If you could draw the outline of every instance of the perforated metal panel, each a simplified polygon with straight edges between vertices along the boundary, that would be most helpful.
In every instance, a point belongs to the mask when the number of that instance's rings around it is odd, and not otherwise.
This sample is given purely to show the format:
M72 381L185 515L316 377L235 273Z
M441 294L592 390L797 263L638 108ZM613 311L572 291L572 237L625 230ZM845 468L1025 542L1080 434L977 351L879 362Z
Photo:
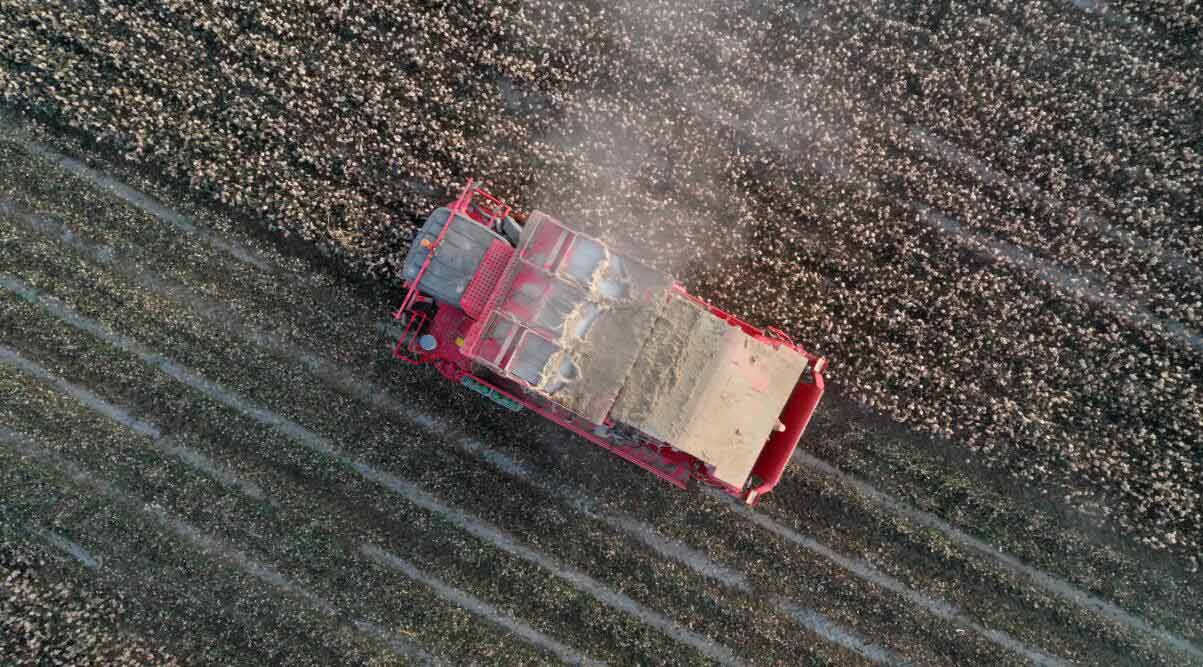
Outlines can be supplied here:
M501 277L514 250L507 242L495 239L484 255L474 276L460 298L460 304L463 311L471 318L478 319L487 308L488 302L494 288Z

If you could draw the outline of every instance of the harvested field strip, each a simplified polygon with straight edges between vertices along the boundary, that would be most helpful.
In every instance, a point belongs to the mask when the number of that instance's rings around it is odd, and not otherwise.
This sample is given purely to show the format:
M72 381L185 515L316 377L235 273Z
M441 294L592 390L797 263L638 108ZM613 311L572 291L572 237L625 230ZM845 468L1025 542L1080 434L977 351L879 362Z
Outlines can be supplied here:
M1015 638L1033 646L1058 647L1053 652L1097 664L1113 663L1131 655L1174 655L1173 647L1163 645L1157 639L1096 615L1092 609L1078 606L1034 585L1027 579L999 566L993 559L977 559L964 552L940 532L926 528L859 498L855 493L807 470L798 470L789 490L783 490L782 501L792 503L806 501L813 515L810 521L800 522L768 507L763 511L783 528L802 531L806 537L822 545L839 544L844 554L863 554L853 565L867 568L915 591L929 591L949 606L951 611L992 629L1015 629ZM1066 631L1055 633L1032 632L1028 627L1076 628L1076 636ZM1059 642L1052 634L1074 637Z
M949 447L927 451L909 445L914 436L879 416L869 416L864 409L840 400L825 414L817 415L818 428L829 435L812 452L819 459L863 479L872 479L876 489L922 512L927 512L986 544L998 556L1008 552L1047 573L1059 574L1081 591L1101 597L1140 619L1169 631L1171 645L1180 641L1197 643L1202 635L1200 600L1192 594L1190 575L1161 554L1141 551L1092 524L1081 515L1052 498L1016 484L1002 485L986 471L961 468L959 455ZM951 541L956 539L953 533L945 533Z
M757 525L809 550L819 554L858 576L903 596L914 605L940 617L955 621L959 625L963 625L986 637L1007 650L1018 654L1038 665L1068 665L1065 661L1028 646L1003 632L984 627L967 616L959 609L942 601L934 600L914 591L898 581L881 573L867 563L844 556L809 537L800 534L774 521L767 516L723 499L738 512L749 518Z
M52 305L51 310L68 322L113 343L136 353L146 362L182 382L272 427L316 452L330 454L334 451L330 442L278 413L254 404L189 371L123 335L109 333L98 323ZM215 345L211 343L184 345L179 338L173 338L169 344L180 349L203 349L211 346L225 350L227 356L244 345L224 341ZM130 292L113 301L126 304L143 298L139 293ZM679 635L702 646L700 639L690 632ZM115 284L109 276L98 276L94 282ZM60 273L56 277L56 282L63 285L67 274ZM708 600L700 588L698 600L704 605ZM148 312L164 309L148 303L146 308ZM738 613L733 609L714 615L718 617ZM17 285L0 276L0 285ZM252 359L262 356L260 351L247 352ZM18 286L16 290L30 296L34 293ZM44 255L43 260L54 263L53 255ZM328 396L324 401L325 408L330 409L332 405ZM643 572L647 568L630 568L629 572ZM599 568L600 573L611 574L608 569ZM659 624L664 628L672 628L665 621ZM362 448L366 443L357 441L356 446ZM648 618L657 619L659 614L650 614ZM26 244L24 248L29 249L37 244ZM494 502L487 506L496 510ZM134 322L124 318L131 327ZM150 322L146 322L146 327L155 326ZM744 637L745 642L756 637ZM197 335L205 335L198 331Z
M28 227L70 246L95 263L112 264L120 247L120 260L113 267L143 284L207 297L210 310L231 309L270 328L285 328L294 332L304 312L306 323L324 333L334 355L340 357L353 353L379 356L373 347L376 341L369 331L377 316L351 288L333 285L328 276L308 276L282 258L266 259L273 268L270 274L225 258L209 244L175 234L168 228L121 205L88 207L86 194L91 191L73 179L47 179L50 174L37 171L27 176L7 170L18 165L32 165L26 152L5 141L0 146L0 174L25 182L25 187L10 193L8 201L0 201L0 213L21 227ZM158 269L159 276L142 277L148 268ZM336 323L345 327L344 335L334 335ZM0 192L6 187L7 178L0 182ZM347 327L348 322L361 325Z
M10 523L0 507L5 522L0 528L0 623L0 636L6 663L13 665L67 664L76 665L104 665L108 667L140 667L151 664L161 667L177 667L183 663L165 647L165 641L131 626L129 619L133 609L127 597L102 588L98 571L84 565L51 544L48 540L64 541L60 536L37 526ZM18 468L9 470L4 483L13 482L22 473ZM10 440L0 432L0 444L7 444ZM8 463L8 455L0 451L0 461ZM194 623L200 618L193 618L193 632L202 629ZM168 626L161 623L155 628L161 632Z
M225 239L208 230L199 228L191 220L142 193L111 177L100 173L74 159L51 150L34 142L26 140L21 142L21 147L32 155L42 159L67 173L100 188L141 211L185 234L195 237L208 245L252 266L261 271L269 273L273 271L273 262L257 252L243 245ZM4 120L0 118L0 131L11 131Z
M227 499L201 489L190 488L183 480L155 470L161 463L119 465L127 451L137 456L137 443L123 443L108 431L74 422L54 435L65 439L82 432L108 442L108 460L101 464L110 476L121 476L124 487L135 488L146 500L135 502L126 498L125 507L166 506L195 523L189 526L174 519L160 519L167 528L272 585L308 601L329 617L341 614L344 623L397 646L406 646L417 656L416 648L394 633L383 634L378 623L365 617L383 615L394 623L411 614L386 613L399 599L421 607L420 621L407 634L438 638L444 649L450 640L458 640L458 648L476 650L463 655L486 659L500 651L509 656L535 658L505 640L504 633L483 632L479 629L464 629L472 638L458 638L451 628L457 613L434 602L435 596L409 595L384 597L380 580L354 585L359 572L370 570L367 561L346 556L356 550L351 544L327 545L314 522L335 526L339 520L313 511L314 497L308 500L309 507L300 506L304 492L274 490L282 502L272 511L238 511ZM298 583L313 578L318 571L330 577L332 568L339 571L338 587L317 593ZM280 570L257 563L284 558L305 560L307 568L282 560ZM359 607L365 615L357 618L342 612ZM372 539L371 532L355 531L358 539ZM75 455L84 459L95 458L95 454L76 451ZM245 550L225 544L224 540L236 540ZM317 587L329 586L326 579L318 579ZM78 448L59 446L61 452ZM306 513L308 522L296 513Z
M5 459L4 473L16 495L6 498L8 510L30 522L54 515L56 528L99 555L103 564L94 573L102 585L137 605L132 621L147 635L171 642L176 650L197 656L208 655L213 662L287 660L298 664L344 660L354 654L367 655L353 640L330 626L330 619L318 610L303 607L291 610L292 623L278 625L271 620L283 603L279 590L248 571L233 574L230 569L207 558L197 558L197 546L183 535L167 529L154 509L142 509L142 502L131 506L115 486L49 452L54 448L37 437L6 429L0 431L0 458Z
M110 246L102 246L105 262L124 274L133 276L138 283L153 291L159 291L188 305L196 306L203 313L216 315L214 324L246 339L253 340L285 357L296 356L313 372L350 395L414 422L433 436L441 434L449 440L454 427L419 413L391 398L383 388L358 380L348 371L305 352L294 344L258 330L247 330L241 327L233 314L221 312L220 305L205 301L201 296L180 285L169 285L164 278L131 268L123 254L114 254ZM662 540L647 526L629 518L602 518L609 524L635 536L664 555L681 560L700 572L735 588L748 589L744 576L703 560L700 555ZM69 239L72 248L87 257L95 257L103 252L56 220L17 212L0 200L0 211L54 238ZM479 456L508 474L529 479L529 471L513 462L501 462L493 450L486 450L481 443L459 433L453 438L462 448ZM157 439L161 437L154 427L134 420L127 415L108 416L134 430L147 432ZM68 391L77 397L91 392L72 386ZM574 504L579 510L583 501L574 497ZM0 360L5 359L4 348L0 345ZM191 454L187 458L194 460L203 455ZM93 399L80 399L87 403Z
M351 463L352 467L366 478L379 484L419 506L443 516L458 528L508 553L535 564L592 596L607 605L624 612L655 628L669 637L696 650L700 654L723 664L746 664L729 649L678 625L664 615L643 606L623 593L614 591L581 571L568 567L537 551L521 544L511 535L447 506L412 484L360 463Z
M1004 610L1013 609L1014 618L1041 618L1040 627L1080 628L1078 639L1093 638L1089 651L1098 651L1092 659L1108 663L1130 653L1153 655L1160 653L1156 637L1148 637L1137 629L1113 627L1094 618L1095 607L1084 602L1085 594L1067 594L1059 600L1054 591L1029 591L1027 579L1004 566L1004 572L994 571L995 554L978 552L972 556L986 556L985 564L970 555L957 555L956 532L948 542L939 532L922 530L923 525L912 527L887 514L874 514L875 505L866 509L826 498L826 489L810 489L806 483L791 479L786 488L778 490L778 502L766 504L764 512L779 516L784 513L776 507L806 507L804 525L816 525L824 544L839 544L841 549L875 554L874 561L903 581L891 580L893 589L946 591L989 625L1023 627L1008 619ZM600 513L608 523L615 524L638 536L630 518L603 509L599 502L582 493L577 483L587 488L591 482L566 479L560 472L557 479L531 472L531 466L507 458L489 463L566 497L582 512ZM680 530L692 522L675 515L657 527L640 523L643 529L666 533L687 543L698 541L699 534ZM687 556L677 558L701 572L724 567L704 554L687 548ZM935 607L943 614L953 608L919 595L918 605ZM836 562L867 574L866 563L836 557ZM1160 638L1173 648L1183 650L1183 641L1161 631ZM742 551L731 557L740 560L754 559L753 554ZM998 638L1014 646L1016 642L999 633ZM714 544L714 540L700 542L703 548ZM983 599L1001 596L987 605ZM768 528L780 533L779 523ZM1024 639L1041 643L1035 636ZM648 500L648 505L657 505L657 500ZM845 526L835 531L829 525ZM811 540L805 544L813 546L819 543ZM568 454L580 457L588 452Z
M432 422L431 418L420 415L392 400L380 388L358 383L345 372L263 333L238 331L242 335L257 341L285 355L291 352L302 358L309 367L329 382L334 382L343 390L365 401L384 406L417 423L433 436L439 435L450 436L448 424ZM748 590L746 577L708 560L701 554L663 539L651 527L629 518L603 516L599 518L616 529L632 535L666 557L679 560L701 574L738 589ZM529 481L529 473L522 467L511 461L501 461L492 450L483 451L483 445L458 434L455 439L463 449L476 454L504 472ZM848 633L828 622L808 626L819 631L829 640L847 644ZM584 506L585 500L579 497L572 498L574 507L592 516L597 516ZM863 654L864 642L855 642L848 646ZM237 322L222 321L226 328L237 332ZM151 279L152 288L161 281ZM216 308L211 306L203 309L212 312ZM790 609L791 613L797 616L797 609ZM193 297L188 300L194 302L199 298ZM0 347L0 360L4 350ZM817 616L816 612L806 612Z
M555 655L567 664L576 665L595 665L599 664L576 651L532 628L521 621L508 616L489 603L482 601L431 576L410 563L373 545L365 544L360 549L364 555L387 567L394 569L432 589L445 599L514 633L534 645Z
M907 585L874 571L871 565L848 559L811 539L802 537L768 518L758 522L767 529L782 535L861 577L902 595L914 604L939 616L966 623L1002 646L1043 664L1063 664L1057 659L1029 648L1004 633L987 629L967 618L959 609L907 590ZM602 512L599 517L608 524L636 537L667 557L678 560L700 573L737 588L746 588L746 578L709 559L702 553L666 540L657 533L655 528L622 515L610 515ZM583 495L577 490L562 482L557 483L541 475L537 476L526 466L498 453L491 452L489 457L481 457L499 470L531 482L556 494L569 497L574 508L590 516L599 516L598 501ZM807 625L830 641L843 644L867 657L884 654L882 650L859 639L851 639L846 630L836 626L816 612L782 601L777 606L800 618L823 619ZM475 442L462 445L470 451L478 451L483 446ZM1055 623L1054 628L1069 625L1079 626L1083 618L1075 623ZM1083 619L1089 620L1088 611Z
M913 604L907 596L884 588L818 553L798 547L781 536L725 511L723 503L715 499L683 499L671 489L662 494L648 488L639 480L610 480L604 484L605 511L613 515L637 514L660 533L697 551L713 563L737 563L759 594L777 602L778 612L805 607L840 624L842 630L872 639L873 644L909 660L929 664L1016 664L1020 660L981 635L964 633L964 628ZM559 449L559 465L580 470L568 483L589 486L600 485L587 471L605 464L605 452L596 453L553 431L544 435L544 442L551 448Z
M753 591L747 576L711 559L704 553L662 535L655 527L627 516L606 511L600 501L587 495L562 479L553 481L547 474L533 472L532 468L476 441L459 440L460 446L478 456L488 464L507 474L523 480L554 495L567 498L573 508L589 517L598 519L617 530L628 534L667 558L678 561L701 575L738 590ZM797 619L800 624L830 642L839 644L873 661L890 663L896 660L892 653L858 637L852 632L811 609L799 606L781 597L774 606Z
M903 528L885 539L893 522L887 517L857 516L844 506L826 513L829 502L816 502L821 490L799 495L796 482L780 499L783 505L807 506L810 524L818 523L825 514L852 528L838 530L822 529L823 542L856 552L897 553L893 557L877 554L874 560L888 568L900 581L874 570L875 566L843 556L812 539L796 540L796 533L767 517L757 520L762 526L804 546L856 574L907 597L911 602L940 616L955 617L960 623L969 620L963 610L916 592L924 590L951 591L953 597L964 600L987 623L1005 627L1013 624L1002 611L1010 606L1018 618L1048 617L1039 626L1076 627L1095 639L1092 649L1101 652L1091 660L1114 661L1131 652L1157 654L1156 644L1147 647L1148 639L1139 633L1120 632L1097 623L1090 607L1074 608L1074 598L1063 601L1028 593L1023 584L970 559L952 560L935 570L950 578L955 571L959 579L949 581L918 574L924 571L920 564L949 559L950 547L938 537ZM599 511L597 501L584 495L563 480L556 482L542 476L532 482L551 489L559 488L558 494L569 496L577 508L590 513ZM699 552L687 550L689 560L679 558L701 572L722 567ZM982 605L982 599L995 586L1011 593L989 606ZM991 631L995 640L1012 649L1024 646L1003 633ZM633 530L632 520L620 514L606 517L605 521ZM971 581L977 584L971 589L961 590L957 587ZM871 536L864 542L860 537L862 525ZM656 531L655 527L639 523L639 529ZM682 533L686 543L697 535ZM762 511L773 515L773 503ZM508 467L526 469L508 462ZM523 472L528 480L533 473Z
M311 437L309 437L308 442L313 447L325 447L325 445L320 443ZM290 431L290 435L297 437L303 437L297 435L299 434L295 431ZM248 407L246 406L242 406L243 408ZM256 409L254 408L246 408L249 409Z
M593 593L606 596L606 601L618 606L623 611L638 613L643 621L653 623L721 659L730 654L728 649L714 648L705 639L690 631L682 630L659 613L648 610L624 595L616 593L579 571L559 566L553 558L522 546L511 536L435 500L409 483L361 462L342 457L326 439L280 415L255 405L215 384L198 377L157 355L143 350L143 360L187 383L195 389L287 435L292 439L317 454L326 456L334 467L326 475L342 475L338 468L350 468L366 479L387 484L389 489L406 494L407 498L488 541L495 539L503 551L510 549L522 559L571 579L571 584L581 586ZM118 334L110 340L131 346L139 345ZM624 568L629 572L643 572L644 568ZM494 484L481 487L493 489L499 488ZM67 319L77 320L79 316L67 315ZM610 562L623 560L616 555ZM718 613L714 617L721 618L726 614ZM494 506L497 498L490 498Z
M44 452L26 448L23 453L52 467L63 470L75 481L90 487L104 499L124 508L128 513L135 513L140 508L150 516L153 525L187 543L207 556L231 565L288 597L302 600L308 608L328 617L336 617L339 613L333 605L307 589L289 580L277 571L254 560L235 548L156 507L143 505L142 500L102 479L97 479L70 463L59 461ZM399 637L383 631L373 624L360 620L353 620L350 625L392 649L398 657L407 657L421 664L434 665L436 660L423 650ZM341 632L326 630L327 634L338 636Z
M762 523L766 528L802 545L855 574L901 595L914 604L939 616L957 620L958 624L966 622L1005 648L1019 652L1029 658L1036 656L1045 664L1063 664L1056 659L1026 647L1004 633L986 629L968 619L963 613L948 605L931 599L907 589L906 585L876 572L867 564L846 558L808 538L804 538L766 518ZM702 574L718 578L725 574L725 567L712 561L700 552L667 543L654 532L655 528L620 515L610 517L603 513L602 518L608 523L638 537L650 535L655 536L655 542L648 542L653 548L684 563ZM501 461L488 461L500 469L510 470L535 484L571 498L574 507L590 515L597 515L598 502L565 484L561 486L545 478L532 479L532 474L523 465L506 458ZM864 655L863 651L867 646L880 654L881 650L860 640L853 642L849 641L845 630L832 626L828 620L821 624L810 624L811 629L833 631L820 633L830 641L841 643ZM791 613L817 618L823 617L811 610L802 609L788 602L779 602L778 607ZM741 573L738 581L745 579Z
M981 540L967 534L939 517L904 504L866 483L847 474L828 463L804 451L799 451L793 459L798 462L855 489L861 496L919 525L939 531L950 540L999 562L1007 569L1029 580L1036 585L1081 608L1090 610L1142 634L1154 637L1175 649L1196 658L1203 659L1203 652L1189 642L1171 634L1097 596L1077 588L1067 582L1052 576Z
M149 251L137 255L141 262L163 262L166 266L166 259L176 252L176 248L168 246L161 242L158 237L148 237L144 235L135 236L136 242L117 241L123 237L112 238L112 242L119 242L130 248L131 252L135 252L139 248L145 248ZM260 292L253 289L245 291L245 295L252 297L264 295L277 295L281 297L287 297L292 294L290 290L279 289L284 285L269 286ZM261 311L258 307L245 309L249 314L260 315L264 319L275 321L284 321L280 318L293 314L286 309L278 314ZM126 219L119 216L113 216L106 225L103 225L103 231L120 228ZM62 179L52 178L40 178L33 182L38 187L46 188L44 184L55 183L60 187L64 187ZM303 319L308 323L321 325L325 323L325 318L310 316ZM1062 563L1074 561L1063 557L1044 564L1047 566L1059 566L1063 567ZM351 340L355 340L354 336L338 336L329 338L335 344ZM135 230L148 230L152 231L156 229L156 225L136 224L131 227ZM201 266L210 266L221 258L213 258L196 263ZM362 353L369 348L368 344L364 344L354 352ZM269 306L274 305L274 296L270 299L260 299ZM1082 568L1071 568L1071 572L1077 575L1085 570ZM242 284L249 281L254 276L239 279L238 283ZM1047 539L1042 538L1038 540L1042 547L1047 547ZM1156 607L1150 612L1161 613L1162 607ZM231 266L223 271L235 271L237 267ZM198 249L190 249L188 253L193 254L197 253ZM150 252L154 248L161 248L161 252ZM54 193L42 194L42 199L53 194ZM352 326L352 331L363 331ZM350 382L351 386L357 386L354 382ZM178 265L173 269L179 271ZM1036 553L1044 554L1043 550ZM378 389L372 389L373 394ZM1030 510L1024 510L1025 515ZM306 363L312 365L312 361ZM921 484L924 480L918 480ZM824 417L820 413L820 418Z
M159 428L154 425L133 417L123 410L105 401L89 390L72 384L52 374L48 370L25 358L10 348L0 345L0 364L7 364L51 384L92 410L129 429L150 439L156 448L178 459L185 464L225 485L257 500L266 501L262 491L257 485L241 479L199 451L165 437Z
M482 488L488 488L486 487L491 485L486 483L487 484L481 484ZM229 346L226 346L227 351L228 350L232 348ZM961 641L960 644L964 645L964 641ZM641 480L641 482L645 482L645 480Z

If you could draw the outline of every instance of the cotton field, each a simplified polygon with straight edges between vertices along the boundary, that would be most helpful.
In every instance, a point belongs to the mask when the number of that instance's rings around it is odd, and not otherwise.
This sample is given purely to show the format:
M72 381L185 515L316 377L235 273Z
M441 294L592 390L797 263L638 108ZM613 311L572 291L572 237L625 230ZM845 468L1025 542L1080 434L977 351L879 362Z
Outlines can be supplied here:
M534 1L426 3L255 0L48 3L14 0L0 5L0 106L16 119L145 179L147 186L321 255L321 267L368 289L396 287L409 239L426 215L472 176L521 209L542 209L631 250L678 276L692 291L758 324L775 324L830 362L834 397L922 434L943 463L999 482L1066 521L1161 554L1195 587L1203 532L1203 65L1198 4L1042 0L1013 7L967 0L546 2ZM833 446L822 421L803 446L864 476L883 475L872 429L850 426ZM956 521L977 539L998 540L988 507ZM1062 657L1104 660L1130 651L1091 655L1032 636L1031 641ZM949 476L916 463L905 473L950 488ZM1104 565L1082 586L1108 595ZM362 304L349 298L331 310L350 313ZM887 558L874 566L908 580Z

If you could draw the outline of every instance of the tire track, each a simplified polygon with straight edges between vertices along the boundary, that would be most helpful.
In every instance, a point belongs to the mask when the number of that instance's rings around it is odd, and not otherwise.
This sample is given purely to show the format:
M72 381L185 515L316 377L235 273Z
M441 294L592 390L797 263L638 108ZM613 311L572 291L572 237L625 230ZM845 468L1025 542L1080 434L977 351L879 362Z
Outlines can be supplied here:
M813 610L799 607L785 600L778 600L777 604L796 618L799 624L810 629L817 634L839 638L832 640L848 646L865 658L880 664L898 665L910 663L900 663L899 659L892 653L868 642L817 612Z
M717 492L706 491L713 497L719 500L764 529L781 537L836 564L847 571L880 587L902 596L915 606L936 616L962 625L987 638L993 643L1042 667L1067 667L1070 663L1017 640L1004 632L986 627L971 618L955 605L929 596L911 588L902 582L881 572L865 561L843 555L812 538L804 535L751 508L745 506Z
M1095 613L1139 633L1154 636L1171 648L1197 659L1203 659L1203 652L1191 643L1156 626L1097 596L1084 591L1063 580L1030 565L996 547L970 535L937 516L909 506L876 489L870 484L844 472L827 462L817 458L805 451L798 450L793 457L794 461L851 486L862 495L893 513L912 521L919 525L937 530L947 538L963 547L986 556L1013 573L1072 604Z
M606 664L594 660L528 626L523 622L505 614L494 606L444 582L422 571L413 564L372 544L363 544L360 548L361 553L383 566L394 569L434 590L440 597L518 635L530 643L557 656L566 664L594 667Z
M140 435L147 437L157 449L179 460L227 487L237 490L250 497L270 504L274 504L257 485L241 479L236 475L197 450L177 442L172 437L165 437L160 429L155 425L133 417L126 411L104 400L91 391L71 383L38 364L25 358L15 350L0 343L0 362L17 368L54 386L92 410Z
M22 455L36 460L68 477L71 481L91 490L131 514L146 517L162 531L190 544L197 550L211 558L223 561L291 598L302 600L307 607L337 622L340 613L331 603L287 578L271 567L258 562L224 541L202 531L153 504L146 504L118 486L52 454L27 437L6 428L0 428L0 437ZM411 659L426 665L442 665L439 661L420 647L393 635L366 621L354 620L349 625L389 647L397 656Z
M549 647L561 649L551 652L565 658L568 662L575 664L603 664L583 656L540 634L546 641L532 643L538 648L545 649ZM433 582L437 583L437 592L445 599L449 599L455 605L461 601L476 599L467 594L427 576L422 582L429 585ZM227 558L231 557L221 545L225 543L210 536L198 529L180 528L191 533L194 542L210 546L213 551L225 554ZM277 588L287 588L291 590L296 588L274 569L260 567L251 569L259 573L259 578L275 584ZM114 414L126 414L122 408L103 401L84 403L84 406L96 414L111 419ZM353 619L353 625L368 633L377 635L391 642L395 640L392 633L387 633L381 629L379 625L362 619ZM22 370L31 370L35 378L48 373L32 362L25 361ZM502 627L512 630L517 627L528 627L518 621L504 617ZM317 606L329 615L334 615L338 612L332 604L323 601ZM292 591L297 595L313 601L321 601L320 597L298 589ZM127 420L112 420L132 432L142 434L131 427ZM235 559L245 563L254 563L253 559L234 554ZM165 511L158 507L159 493L154 493L155 504L150 506L157 511ZM460 605L475 613L480 611L479 607L468 605ZM66 395L71 396L61 382L56 385ZM247 527L244 532L258 537L258 532ZM224 528L228 519L224 517L220 519ZM357 535L355 539L363 539L366 535ZM525 639L532 639L526 635L518 633ZM574 656L581 659L567 660ZM240 489L232 489L236 494ZM8 435L15 437L11 431Z
M214 400L236 410L286 436L303 447L326 456L353 470L366 479L387 488L418 506L439 515L464 531L504 551L538 566L611 607L628 614L655 628L671 638L698 651L702 655L724 664L743 664L731 650L679 625L667 617L642 605L626 595L612 590L584 573L559 563L554 559L522 545L517 539L502 530L443 503L413 484L344 455L326 438L295 422L236 394L217 383L191 372L129 337L111 330L105 325L75 313L9 274L0 273L0 286L32 304L38 305L64 323L88 333L140 359L145 363Z
M78 562L90 571L101 567L101 563L95 556L82 546L46 528L39 526L30 528L31 532L41 538L47 543ZM6 428L0 427L0 437L7 441L15 440L15 434L8 432Z

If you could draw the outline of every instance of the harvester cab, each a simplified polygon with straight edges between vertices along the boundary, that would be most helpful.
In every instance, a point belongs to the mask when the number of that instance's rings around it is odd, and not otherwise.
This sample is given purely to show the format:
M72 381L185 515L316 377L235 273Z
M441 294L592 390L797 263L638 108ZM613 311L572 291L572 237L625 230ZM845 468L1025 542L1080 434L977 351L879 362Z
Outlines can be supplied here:
M459 198L431 213L416 235L402 267L402 277L408 288L405 299L393 316L405 327L394 348L394 357L414 363L422 363L438 349L439 339L426 331L441 306L464 310L465 291L470 306L479 305L482 293L488 289L483 275L470 292L469 287L482 267L498 267L517 244L521 233L521 226L512 216L510 207L470 182Z
M409 290L395 316L404 326L393 353L406 362L431 365L443 375L511 410L528 409L679 486L701 481L751 503L777 483L823 392L824 360L809 353L777 329L760 330L695 297L668 276L537 210L524 219L495 197L470 182L456 200L432 213L415 237L401 271Z

